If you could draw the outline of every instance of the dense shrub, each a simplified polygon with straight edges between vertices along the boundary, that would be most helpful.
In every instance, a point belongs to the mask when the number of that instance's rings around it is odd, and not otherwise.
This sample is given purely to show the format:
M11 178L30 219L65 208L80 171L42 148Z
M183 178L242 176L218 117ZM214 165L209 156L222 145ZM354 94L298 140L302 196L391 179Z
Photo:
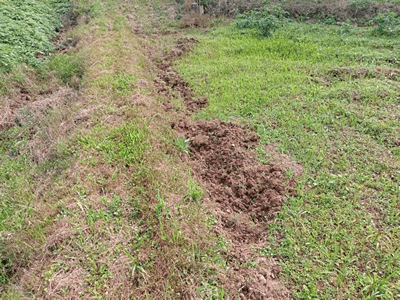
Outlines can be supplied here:
M39 52L46 53L53 48L49 38L54 37L56 29L62 27L62 16L68 12L71 8L71 0L5 0L0 2L0 72L9 69L19 63L23 62L27 62L33 65L39 63L34 54Z
M383 13L378 14L375 18L371 19L369 23L371 24L375 24L376 26L372 32L375 35L382 36L392 36L399 35L400 31L400 20L396 13L388 11L387 10L386 14L381 14Z
M274 6L270 7L266 7L261 11L252 11L242 14L238 14L236 18L235 24L238 29L257 29L259 37L271 37L274 31L287 21L287 12L278 6Z

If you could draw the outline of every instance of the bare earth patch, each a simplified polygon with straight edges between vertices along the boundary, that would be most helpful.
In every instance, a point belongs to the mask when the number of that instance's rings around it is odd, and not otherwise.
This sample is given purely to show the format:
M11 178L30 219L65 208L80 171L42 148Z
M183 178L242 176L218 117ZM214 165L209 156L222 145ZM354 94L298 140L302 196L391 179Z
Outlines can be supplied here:
M186 118L172 124L173 129L183 133L191 141L189 150L191 154L183 158L194 162L196 167L196 176L207 186L209 201L217 204L218 224L213 228L216 234L232 241L229 257L233 268L227 273L227 278L221 279L229 289L232 294L239 292L240 299L266 299L270 296L274 299L283 299L290 298L290 293L278 279L279 268L273 262L258 254L256 250L261 250L267 241L268 233L265 226L281 208L287 193L294 196L295 192L289 188L296 183L284 177L284 169L276 165L260 165L254 154L248 149L254 149L258 142L259 138L238 124L219 121L204 121L190 122ZM243 267L243 263L255 262L256 267Z

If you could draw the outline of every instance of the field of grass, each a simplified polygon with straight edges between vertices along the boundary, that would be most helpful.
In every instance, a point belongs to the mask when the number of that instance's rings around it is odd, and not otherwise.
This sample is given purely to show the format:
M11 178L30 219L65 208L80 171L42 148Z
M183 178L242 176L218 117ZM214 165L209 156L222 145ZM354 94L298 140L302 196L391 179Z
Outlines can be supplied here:
M229 27L216 28L207 34L191 33L202 40L193 53L186 56L177 64L177 68L199 95L209 97L210 106L197 114L198 118L212 118L231 119L254 124L264 144L274 144L280 152L288 154L303 166L304 172L297 180L298 197L288 198L284 207L270 227L270 243L265 245L267 254L277 259L283 267L282 275L297 299L392 299L400 297L400 90L400 40L395 37L376 36L373 29L347 28L314 24L289 23L277 30L272 38L260 39L250 32ZM269 155L260 151L264 158Z

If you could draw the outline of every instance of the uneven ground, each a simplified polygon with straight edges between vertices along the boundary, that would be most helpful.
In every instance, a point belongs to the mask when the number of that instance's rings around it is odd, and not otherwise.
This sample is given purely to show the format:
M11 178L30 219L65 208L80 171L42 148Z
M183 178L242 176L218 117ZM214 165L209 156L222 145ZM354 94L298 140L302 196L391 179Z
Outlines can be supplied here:
M399 182L400 178L399 151L400 120L399 115L399 53L400 45L397 37L376 36L373 28L353 28L343 31L343 26L329 26L321 24L287 23L269 39L259 39L253 31L237 30L231 27L221 27L198 37L200 41L194 52L179 61L176 67L195 90L195 95L209 98L209 106L196 116L202 119L236 120L256 127L262 146L257 149L266 162L276 161L270 151L272 145L302 165L304 171L297 179L297 196L288 199L269 229L271 233L265 252L280 261L283 270L281 274L295 298L342 299L346 298L387 299L399 298L400 293L399 234ZM293 176L293 167L286 175Z
M75 1L79 24L61 35L55 42L59 51L40 67L19 66L2 75L7 85L3 85L2 102L4 106L1 136L1 245L1 291L4 298L93 298L106 296L112 298L160 298L177 299L238 297L242 299L289 298L291 294L278 279L280 268L262 252L267 236L266 226L281 206L294 181L287 179L281 166L260 165L256 152L250 150L258 145L259 138L248 128L233 123L209 122L192 123L190 114L208 105L208 99L192 97L193 91L171 67L173 61L192 48L195 40L181 38L182 30L177 22L162 19L165 3L95 2ZM215 155L209 151L222 143L227 146ZM208 136L209 141L203 140L193 130ZM199 140L201 147L197 148L189 139ZM226 159L226 153L236 153L234 158ZM201 158L208 151L208 160L205 164ZM156 35L160 31L164 31L164 37Z
M86 299L99 298L122 299L340 299L345 298L390 299L400 297L399 234L399 90L399 43L397 38L377 37L374 28L357 28L352 25L326 26L341 19L333 20L329 10L338 5L338 14L354 14L348 8L353 2L308 3L284 2L293 18L314 21L318 24L288 23L269 39L258 39L249 31L220 25L227 20L202 18L175 20L184 10L183 3L163 1L77 1L63 3L64 27L53 41L56 50L43 43L43 52L29 48L31 60L0 73L0 199L0 294L4 299ZM369 18L372 10L359 0L356 18ZM216 29L184 28L208 23ZM391 5L373 4L382 9ZM307 17L301 11L306 6Z

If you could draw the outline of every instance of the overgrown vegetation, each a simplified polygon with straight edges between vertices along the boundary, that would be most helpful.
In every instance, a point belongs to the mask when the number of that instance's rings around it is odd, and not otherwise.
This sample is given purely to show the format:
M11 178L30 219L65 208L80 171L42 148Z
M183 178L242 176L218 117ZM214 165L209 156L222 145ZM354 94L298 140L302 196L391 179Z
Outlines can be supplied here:
M400 19L397 15L397 14L393 12L388 11L384 14L381 13L369 21L369 24L375 24L376 26L373 31L374 35L398 36L400 32Z
M8 70L20 63L26 62L33 65L38 65L40 61L35 54L48 54L54 47L49 39L57 34L55 30L63 26L62 17L71 11L72 0L47 0L43 1L31 0L5 0L0 3L0 72Z
M198 114L199 118L239 119L255 125L264 144L278 145L278 151L290 155L304 166L304 173L298 180L298 197L290 197L270 228L270 244L265 245L265 254L278 260L283 268L283 274L296 299L343 299L348 298L379 299L395 299L400 297L400 221L398 212L400 207L399 122L399 40L386 32L379 34L379 26L359 29L347 23L335 27L322 24L288 23L276 30L272 38L260 39L250 29L249 34L235 26L219 28L201 37L202 41L196 49L178 64L178 69L196 90L198 95L209 97L210 106ZM375 22L393 22L394 14L378 15Z
M287 17L288 13L279 6L267 6L261 11L253 11L247 12L243 14L238 14L236 17L236 27L239 29L257 29L259 37L271 37L276 29L284 25L287 21Z

